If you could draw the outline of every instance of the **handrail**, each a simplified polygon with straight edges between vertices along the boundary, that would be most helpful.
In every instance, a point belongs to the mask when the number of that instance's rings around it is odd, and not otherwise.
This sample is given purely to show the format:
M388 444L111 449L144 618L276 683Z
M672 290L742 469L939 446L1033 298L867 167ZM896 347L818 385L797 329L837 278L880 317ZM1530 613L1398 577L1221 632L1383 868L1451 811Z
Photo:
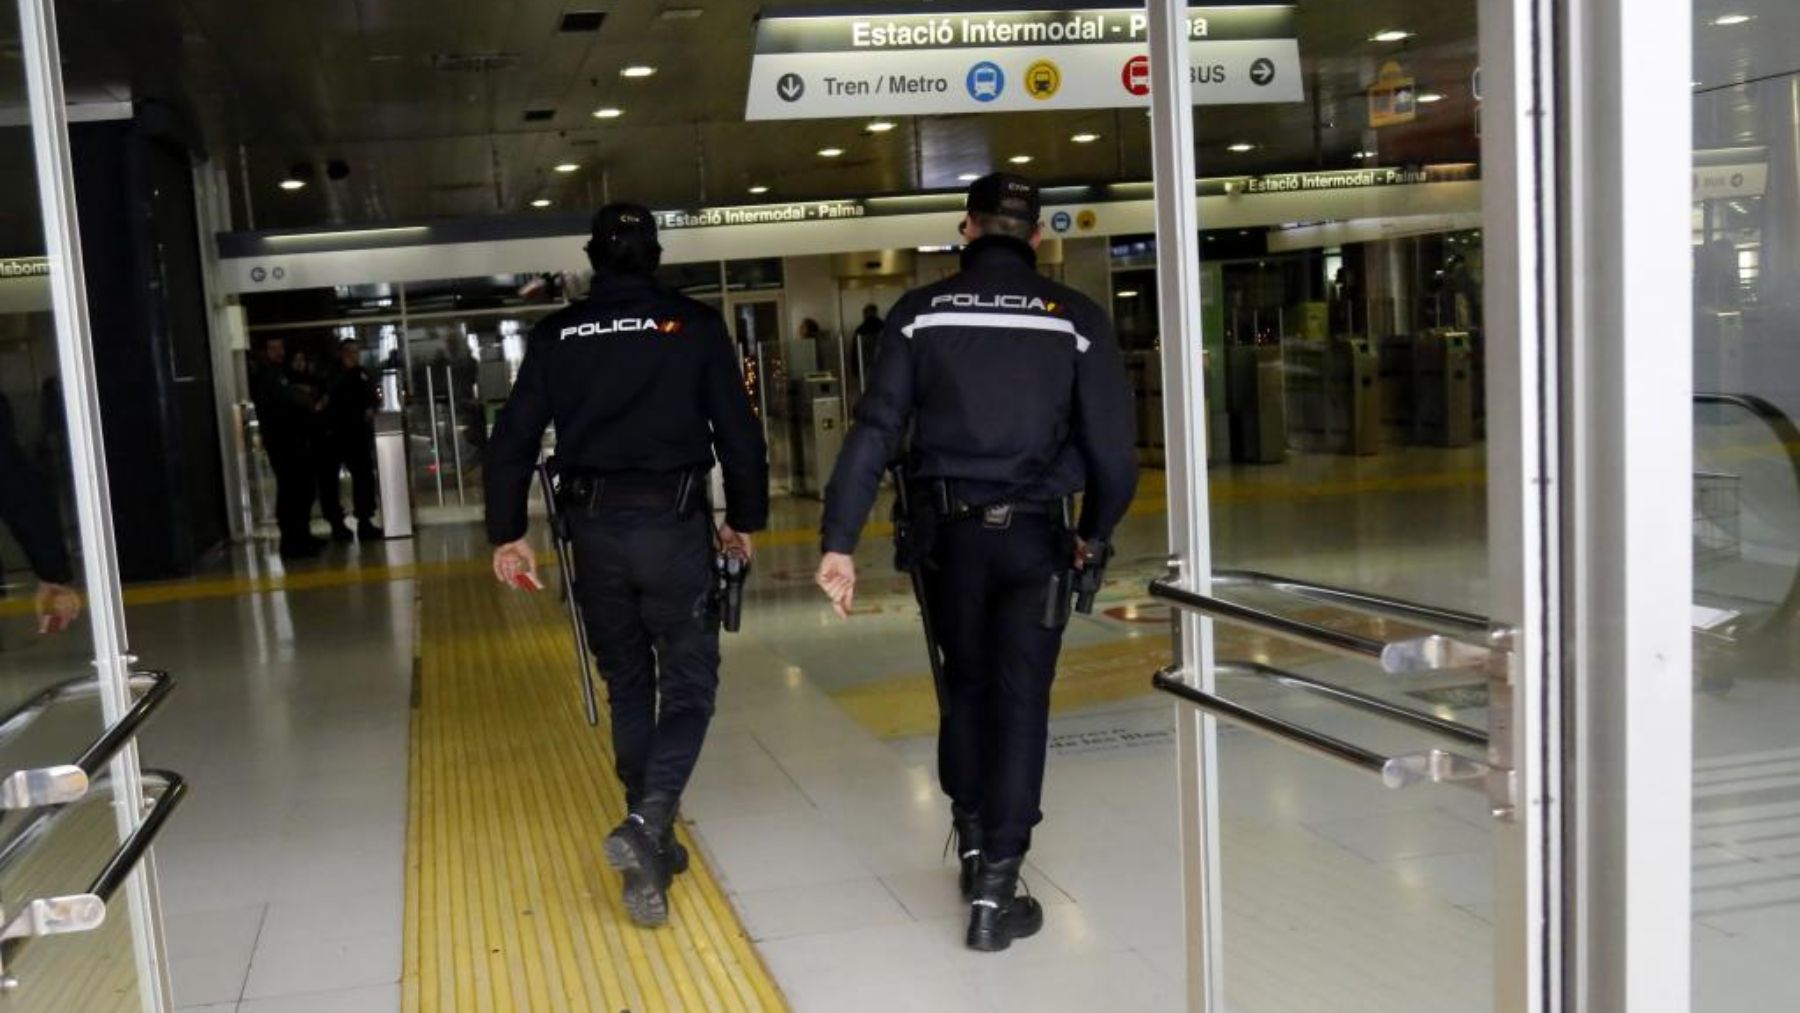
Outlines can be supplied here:
M88 892L108 901L141 861L175 810L186 798L188 787L184 777L171 771L150 769L142 772L142 781L146 784L162 784L162 790L156 797L148 813L89 886Z
M1692 396L1696 405L1713 405L1734 407L1749 412L1770 428L1777 442L1785 452L1797 486L1800 487L1800 428L1778 407L1768 400L1752 394L1715 392L1697 392ZM1797 573L1782 601L1777 605L1770 620L1753 627L1753 631L1785 626L1795 615L1800 614L1800 573Z
M1165 669L1154 674L1153 685L1156 689L1182 699L1215 716L1263 733L1312 753L1378 777L1383 775L1388 758L1370 750L1254 710L1194 687L1176 677L1171 670Z
M1177 669L1167 668L1153 675L1153 687L1177 697L1216 718L1236 724L1309 753L1326 758L1377 777L1386 788L1397 790L1426 781L1482 789L1493 769L1485 762L1438 748L1400 756L1388 756L1250 708L1192 686L1180 678Z
M166 671L135 672L128 679L130 687L142 691L125 714L84 749L72 764L18 770L0 779L0 809L17 810L70 802L81 797L110 761L162 705L175 685ZM48 688L0 718L0 746L22 734L46 713L60 704L99 694L98 678L71 679Z
M1263 630L1319 649L1362 660L1375 661L1389 674L1407 674L1473 666L1483 663L1493 655L1490 649L1436 633L1391 643L1311 623L1178 587L1167 578L1152 581L1148 589L1151 596L1220 620Z
M1486 616L1378 595L1358 590L1286 577L1253 570L1225 570L1214 572L1212 579L1214 587L1261 587L1344 607L1431 625L1440 625L1485 635L1492 623Z
M184 777L169 771L149 770L142 772L143 783L163 787L153 799L150 810L113 853L84 893L32 899L6 911L6 921L0 928L0 969L10 967L23 947L33 939L95 930L104 923L107 903L139 865L188 792ZM48 820L35 822L24 832L34 837L41 836L67 808L62 808ZM16 989L20 982L10 974L0 970L0 991Z
M1482 730L1330 683L1269 665L1251 661L1221 661L1214 664L1214 670L1219 673L1264 679L1287 687L1322 696L1361 710L1430 732L1474 745L1487 746L1490 740L1488 733Z

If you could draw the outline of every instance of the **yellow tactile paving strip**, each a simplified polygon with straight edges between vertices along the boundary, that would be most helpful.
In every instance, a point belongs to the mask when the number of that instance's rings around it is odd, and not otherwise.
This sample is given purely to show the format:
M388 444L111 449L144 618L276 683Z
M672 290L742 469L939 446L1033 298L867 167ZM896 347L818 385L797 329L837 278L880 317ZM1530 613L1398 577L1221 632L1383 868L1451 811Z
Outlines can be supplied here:
M700 852L671 893L671 924L654 932L632 926L620 901L618 880L601 859L600 840L623 816L623 796L613 777L609 734L587 726L581 712L565 615L553 593L511 593L478 576L465 574L423 587L418 690L413 723L405 921L404 1010L419 1011L733 1011L783 1010L786 1005Z

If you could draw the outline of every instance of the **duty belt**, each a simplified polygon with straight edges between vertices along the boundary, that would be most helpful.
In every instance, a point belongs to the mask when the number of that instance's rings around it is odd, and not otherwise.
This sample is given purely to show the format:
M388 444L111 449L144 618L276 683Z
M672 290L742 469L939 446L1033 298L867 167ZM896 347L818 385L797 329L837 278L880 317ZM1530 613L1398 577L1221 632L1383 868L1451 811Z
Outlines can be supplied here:
M931 493L930 499L939 522L951 522L980 517L986 526L1003 528L1009 525L1012 517L1025 515L1066 516L1067 501L1061 499L1045 500L1011 500L981 504L970 503L956 496L950 482L943 480L933 480L926 484Z
M704 495L704 472L686 471L654 475L609 475L588 471L572 471L564 474L558 486L559 506L565 510L634 509L665 510L686 514Z

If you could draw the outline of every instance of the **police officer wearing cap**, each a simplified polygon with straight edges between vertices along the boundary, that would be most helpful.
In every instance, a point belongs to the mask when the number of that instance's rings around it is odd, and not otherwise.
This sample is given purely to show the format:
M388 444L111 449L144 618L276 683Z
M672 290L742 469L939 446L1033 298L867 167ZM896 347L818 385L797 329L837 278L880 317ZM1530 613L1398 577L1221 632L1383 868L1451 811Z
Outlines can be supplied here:
M733 344L717 311L660 288L652 277L662 258L652 213L637 204L610 204L596 214L587 251L596 275L589 297L545 318L533 328L514 389L494 425L486 465L486 521L496 578L512 585L537 567L527 534L527 502L546 425L555 424L560 514L568 525L579 580L576 597L608 691L617 774L624 786L629 815L603 842L606 859L623 874L625 906L638 924L657 925L667 920L669 882L687 863L672 834L679 801L696 763L714 710L720 655L717 618L711 607L716 542L705 481L716 458L723 468L726 508L716 547L747 562L752 553L750 533L763 529L768 514L768 470L764 439L745 390Z
M993 173L968 188L961 273L903 295L887 318L876 365L827 490L818 581L842 616L853 607L857 571L852 557L887 466L908 440L904 461L913 532L908 552L922 568L923 606L942 649L938 778L950 799L970 915L968 946L994 952L1038 931L1043 921L1040 905L1019 891L1019 873L1037 822L1046 757L1050 689L1067 619L1068 578L1096 561L1132 499L1137 479L1133 410L1119 350L1107 315L1090 299L1038 274L1035 253L1041 237L1039 191L1021 176ZM1069 503L1083 492L1078 521Z

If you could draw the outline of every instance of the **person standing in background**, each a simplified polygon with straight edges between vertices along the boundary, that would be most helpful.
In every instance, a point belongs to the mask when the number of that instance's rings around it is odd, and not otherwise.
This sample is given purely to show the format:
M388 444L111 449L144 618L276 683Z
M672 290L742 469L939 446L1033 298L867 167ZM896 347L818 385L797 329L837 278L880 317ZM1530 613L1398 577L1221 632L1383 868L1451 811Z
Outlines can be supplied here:
M280 535L280 555L296 559L319 555L324 543L309 532L314 497L317 486L317 472L310 462L306 433L312 421L312 406L309 391L294 381L288 368L286 342L281 336L270 336L263 342L261 355L250 370L251 395L256 410L261 440L276 481L276 514Z
M342 542L381 539L385 534L373 521L376 504L375 474L373 453L375 409L380 400L375 378L362 364L360 343L354 338L344 340L338 345L339 367L327 386L323 407L323 442L319 449L321 509L332 530L333 538ZM349 471L352 489L352 505L357 524L354 534L347 524L340 496L340 472Z

